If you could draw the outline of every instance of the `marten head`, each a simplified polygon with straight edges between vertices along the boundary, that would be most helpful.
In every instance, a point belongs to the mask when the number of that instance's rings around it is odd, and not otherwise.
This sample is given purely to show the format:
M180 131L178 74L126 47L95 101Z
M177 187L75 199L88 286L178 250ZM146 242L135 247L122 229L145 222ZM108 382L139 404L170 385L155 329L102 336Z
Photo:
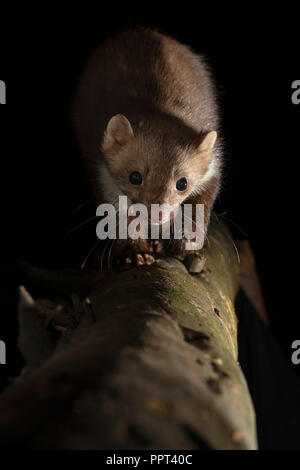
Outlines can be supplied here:
M210 180L219 171L214 151L217 133L213 131L200 135L172 118L148 118L133 124L122 114L117 114L109 120L102 141L102 151L104 158L104 163L101 167L101 186L106 201L113 203L119 195L126 195L131 203L142 203L150 210L150 204L168 204L177 207L205 189Z

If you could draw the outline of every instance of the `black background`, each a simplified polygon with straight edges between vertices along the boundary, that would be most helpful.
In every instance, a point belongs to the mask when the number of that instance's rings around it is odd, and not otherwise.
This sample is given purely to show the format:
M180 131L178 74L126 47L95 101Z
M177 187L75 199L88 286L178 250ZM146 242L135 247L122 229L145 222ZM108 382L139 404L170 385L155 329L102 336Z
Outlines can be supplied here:
M70 123L70 105L79 73L92 50L105 38L121 29L139 24L157 28L207 56L215 74L223 118L223 132L226 160L224 186L216 207L217 212L223 213L246 233L254 249L263 286L272 329L294 371L300 374L300 366L291 365L291 342L300 339L298 253L298 192L300 181L298 168L300 107L292 104L291 82L300 78L298 40L299 14L293 9L273 8L266 12L252 3L246 3L230 11L215 4L211 8L203 3L173 5L161 2L144 4L139 8L114 4L107 10L101 4L90 6L86 3L63 10L62 6L15 6L15 11L2 11L0 38L0 79L7 83L7 105L0 106L1 204L1 287L0 338L7 342L7 366L0 366L1 378L16 374L21 364L15 344L17 325L16 318L17 286L21 279L17 263L24 260L43 266L65 266L78 264L90 248L83 228L64 240L64 234L87 216L88 209L72 214L78 205L89 198L87 184ZM243 234L231 224L235 237L244 238Z

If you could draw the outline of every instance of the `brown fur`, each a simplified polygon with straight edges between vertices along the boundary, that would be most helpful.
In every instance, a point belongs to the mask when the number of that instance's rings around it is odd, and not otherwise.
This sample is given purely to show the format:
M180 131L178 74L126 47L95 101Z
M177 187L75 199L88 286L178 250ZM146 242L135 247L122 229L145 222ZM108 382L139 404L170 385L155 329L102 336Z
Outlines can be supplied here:
M75 130L82 153L86 161L95 194L100 202L106 199L99 171L100 165L105 165L120 190L134 202L141 202L148 206L152 203L161 203L166 202L180 204L205 175L213 158L215 162L216 170L197 196L193 195L192 202L204 202L206 226L209 220L209 215L219 187L221 150L219 143L212 149L201 149L201 142L210 131L218 130L219 123L214 86L209 72L202 58L196 55L187 47L170 38L155 31L144 29L137 29L120 33L95 50L82 75L74 102L73 119ZM128 118L133 134L120 143L105 131L111 118L119 113ZM184 195L174 191L176 180L184 176L188 177L189 187ZM133 186L129 181L130 171L140 171L143 175L143 186Z

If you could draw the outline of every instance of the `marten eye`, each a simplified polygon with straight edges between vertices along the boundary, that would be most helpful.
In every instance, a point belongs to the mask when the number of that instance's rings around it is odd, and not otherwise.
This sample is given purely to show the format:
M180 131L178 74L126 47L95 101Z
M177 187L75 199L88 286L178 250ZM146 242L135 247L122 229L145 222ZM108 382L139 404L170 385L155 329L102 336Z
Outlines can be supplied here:
M140 185L142 182L142 176L138 171L134 171L130 174L129 178L130 182L134 185Z
M176 182L176 189L180 191L184 191L187 187L187 179L184 177L180 179Z

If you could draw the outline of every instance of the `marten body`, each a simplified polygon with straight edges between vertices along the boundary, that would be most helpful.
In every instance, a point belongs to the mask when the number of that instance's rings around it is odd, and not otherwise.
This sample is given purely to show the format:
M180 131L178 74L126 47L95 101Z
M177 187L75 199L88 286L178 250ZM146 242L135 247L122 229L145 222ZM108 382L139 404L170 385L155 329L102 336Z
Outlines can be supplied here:
M186 202L204 204L205 232L209 221L210 212L220 186L221 172L221 148L216 139L219 123L215 89L209 72L202 58L195 54L187 47L170 38L152 30L137 29L122 32L96 49L83 72L74 102L73 119L76 135L86 163L97 202L115 202L118 195L127 195L130 201L144 203L148 208L152 203L179 205ZM149 251L136 241L129 244L134 251ZM181 251L181 245L176 242L167 245Z

